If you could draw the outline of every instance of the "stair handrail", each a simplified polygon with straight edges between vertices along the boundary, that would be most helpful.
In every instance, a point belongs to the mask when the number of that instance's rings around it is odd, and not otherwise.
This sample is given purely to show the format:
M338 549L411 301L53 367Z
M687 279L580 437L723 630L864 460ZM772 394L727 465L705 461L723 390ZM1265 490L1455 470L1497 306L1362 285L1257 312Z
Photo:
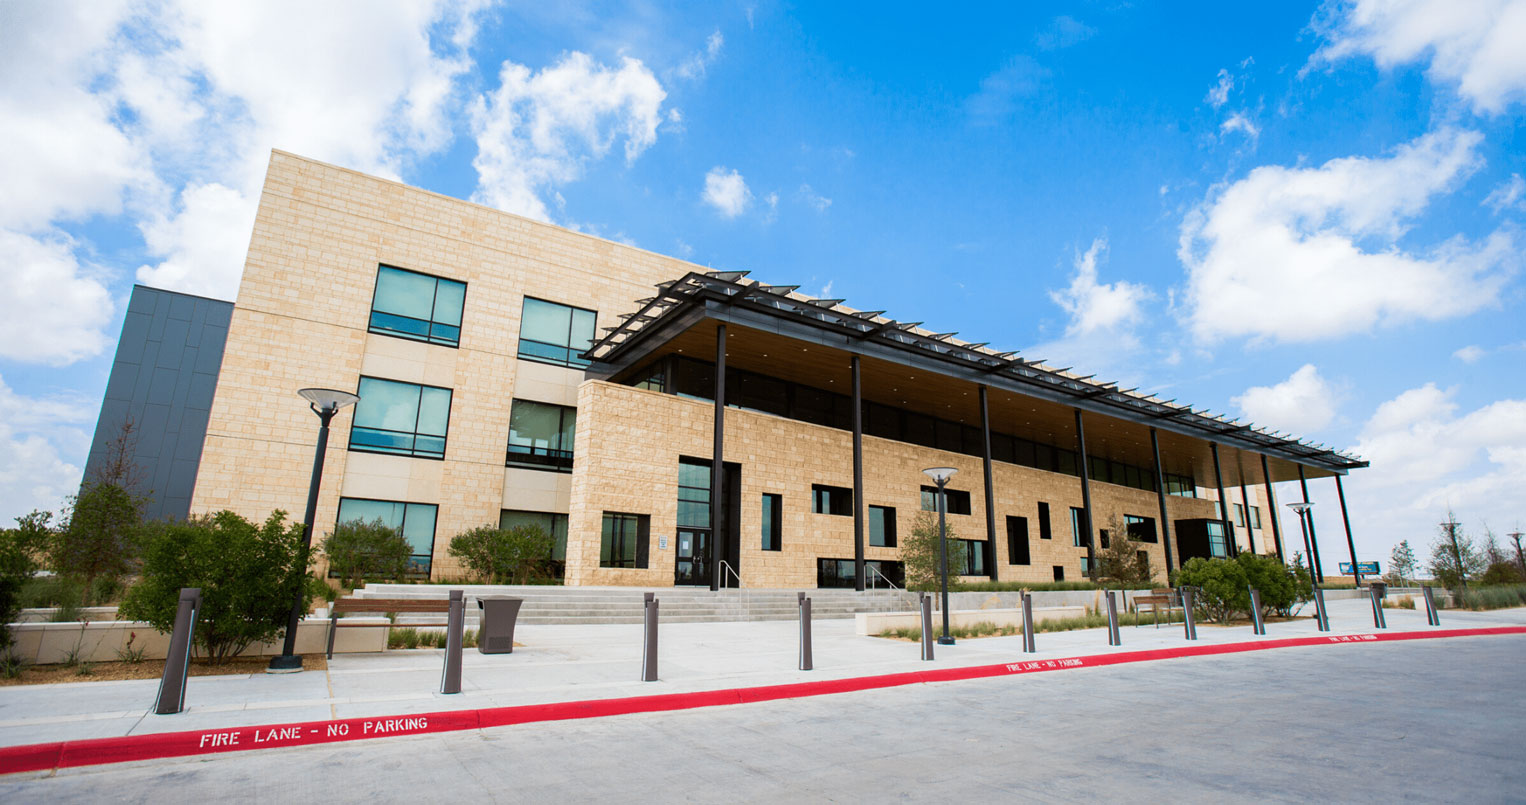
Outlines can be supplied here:
M875 567L866 563L865 569L881 579L893 590L902 595L909 595L910 591L901 588ZM872 576L868 579L872 582L873 578Z
M736 579L738 585L737 589L743 592L744 606L749 622L752 618L752 614L750 589L746 588L743 580L738 571L726 560L723 559L718 562L719 566L723 573L721 586L724 587L725 573L729 572L732 577Z

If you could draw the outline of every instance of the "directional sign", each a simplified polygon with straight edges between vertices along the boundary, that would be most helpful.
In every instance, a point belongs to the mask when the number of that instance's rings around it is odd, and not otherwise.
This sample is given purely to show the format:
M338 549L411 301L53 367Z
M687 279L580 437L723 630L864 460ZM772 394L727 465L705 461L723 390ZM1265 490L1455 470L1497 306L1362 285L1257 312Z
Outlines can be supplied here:
M1369 576L1373 576L1380 575L1379 562L1360 562L1356 564L1357 571L1360 575ZM1351 562L1340 562L1339 567L1340 573L1344 575L1353 575Z

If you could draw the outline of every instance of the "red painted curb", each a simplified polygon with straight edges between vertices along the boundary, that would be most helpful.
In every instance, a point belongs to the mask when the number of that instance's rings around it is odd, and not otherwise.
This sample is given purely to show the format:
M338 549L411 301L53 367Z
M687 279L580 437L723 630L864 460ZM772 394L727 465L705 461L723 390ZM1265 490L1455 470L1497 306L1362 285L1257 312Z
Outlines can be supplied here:
M0 774L175 757L477 729L538 722L689 709L815 696L917 684L982 678L1303 646L1494 635L1526 634L1526 627L1492 627L1430 631L1318 636L1177 647L978 666L934 669L893 674L734 689L439 712L402 716L347 719L68 741L0 748Z

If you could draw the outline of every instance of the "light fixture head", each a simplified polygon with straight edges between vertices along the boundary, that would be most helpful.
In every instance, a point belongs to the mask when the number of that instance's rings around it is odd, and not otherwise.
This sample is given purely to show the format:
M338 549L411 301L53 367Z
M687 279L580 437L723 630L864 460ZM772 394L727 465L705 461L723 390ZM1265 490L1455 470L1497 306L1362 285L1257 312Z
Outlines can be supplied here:
M304 388L298 390L298 394L311 403L315 409L322 411L326 410L335 411L359 402L359 396L349 392L339 390L320 388Z
M926 475L937 484L941 486L946 483L959 470L951 467L933 467L922 470Z
M1289 502L1286 505L1297 513L1302 514L1308 511L1314 506L1314 502L1304 501Z

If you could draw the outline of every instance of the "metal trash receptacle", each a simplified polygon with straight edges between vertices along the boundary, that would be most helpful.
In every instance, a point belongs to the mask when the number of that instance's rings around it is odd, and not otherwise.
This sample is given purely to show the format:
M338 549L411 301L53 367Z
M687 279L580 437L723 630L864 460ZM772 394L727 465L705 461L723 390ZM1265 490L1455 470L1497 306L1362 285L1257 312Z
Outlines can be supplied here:
M481 596L476 599L481 612L477 642L478 652L485 654L512 653L514 642L514 631L519 611L523 602L522 598L503 596Z

